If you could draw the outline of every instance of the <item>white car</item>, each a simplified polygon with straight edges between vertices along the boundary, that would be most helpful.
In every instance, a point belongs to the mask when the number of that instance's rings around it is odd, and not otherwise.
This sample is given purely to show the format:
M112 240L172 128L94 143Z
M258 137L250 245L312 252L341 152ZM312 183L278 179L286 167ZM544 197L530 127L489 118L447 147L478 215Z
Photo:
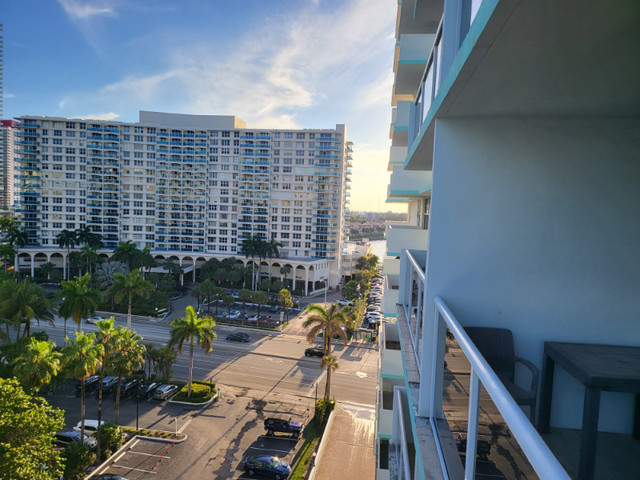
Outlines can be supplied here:
M85 434L93 436L97 432L98 426L98 421L94 419L85 419ZM76 426L72 428L77 431L81 431L81 422L78 422ZM105 424L105 421L101 421L100 424L103 425Z
M177 393L178 389L178 385L167 384L163 384L156 389L154 393L154 398L163 400L167 399Z
M225 318L232 319L239 319L241 316L241 312L237 310L232 310L230 313L230 314L225 315Z
M343 306L354 306L354 302L345 299L341 299L337 301L337 304Z
M86 319L86 323L91 324L96 324L96 322L103 320L105 320L105 318L101 316L95 316Z

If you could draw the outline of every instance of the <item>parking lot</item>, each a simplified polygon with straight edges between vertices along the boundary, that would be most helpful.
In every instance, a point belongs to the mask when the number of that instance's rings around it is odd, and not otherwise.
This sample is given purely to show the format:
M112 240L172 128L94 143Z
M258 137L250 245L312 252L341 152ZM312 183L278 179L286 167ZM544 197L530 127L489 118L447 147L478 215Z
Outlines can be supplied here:
M135 399L122 399L120 409L120 424L135 427L137 409L140 428L183 432L189 437L182 443L169 443L144 439L136 439L127 444L127 448L111 458L100 472L122 475L130 480L150 478L157 480L184 478L244 479L249 477L243 470L243 460L249 455L274 455L287 462L291 462L302 441L281 434L271 437L265 436L264 419L271 416L290 417L307 425L313 409L313 399L278 394L270 395L244 388L224 387L221 399L207 407L190 407L165 401L143 400L138 405ZM66 409L66 425L70 428L79 421L80 398L75 397L73 383L69 382L62 389L49 395L47 399L51 404ZM112 396L104 400L103 419L113 422L115 403ZM97 399L89 395L86 404L86 418L95 419L97 415Z

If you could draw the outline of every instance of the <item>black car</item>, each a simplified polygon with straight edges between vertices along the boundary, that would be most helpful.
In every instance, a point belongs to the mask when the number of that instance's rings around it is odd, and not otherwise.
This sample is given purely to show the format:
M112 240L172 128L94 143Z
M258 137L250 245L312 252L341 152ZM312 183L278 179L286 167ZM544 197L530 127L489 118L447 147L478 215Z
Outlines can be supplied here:
M324 350L320 348L316 347L310 347L312 348L307 348L305 351L305 356L308 357L323 357L324 355Z
M231 333L226 336L226 340L228 341L249 342L251 339L249 335L244 333L238 332L235 332Z
M269 455L264 455L258 456L257 455L247 457L244 461L244 470L251 476L258 474L271 477L280 480L288 478L291 471L290 466L285 462L278 459L277 457Z
M103 378L102 384L103 396L107 396L111 393L115 393L117 387L118 377L114 376L108 376Z
M136 394L141 382L137 379L131 379L121 384L121 396L126 397L132 396Z
M94 375L84 379L85 389L85 394L98 390L99 384L99 375ZM81 383L77 382L75 389L75 393L77 397L81 397Z
M287 419L274 417L269 417L264 420L264 426L268 436L272 436L276 433L285 433L290 434L292 438L297 438L299 437L303 427L303 423L298 421L292 420L291 418Z
M154 382L148 382L140 385L137 390L136 394L138 398L149 398L153 397L155 391L160 385L160 383Z

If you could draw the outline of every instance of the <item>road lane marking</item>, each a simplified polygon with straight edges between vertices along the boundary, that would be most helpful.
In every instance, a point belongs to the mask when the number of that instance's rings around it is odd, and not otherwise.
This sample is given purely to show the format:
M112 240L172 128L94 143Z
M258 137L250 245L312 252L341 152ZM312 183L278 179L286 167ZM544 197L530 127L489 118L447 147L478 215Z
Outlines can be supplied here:
M253 449L257 450L273 452L290 453L290 450L281 450L268 448L256 447L248 447L249 449Z
M118 465L114 463L114 464L111 465L111 467L116 467L130 470L134 471L138 471L142 472L147 473L157 474L159 472L141 469L119 465Z
M153 454L142 452L128 451L130 452L125 452L127 453L140 455L156 457L167 458L172 458L170 457L165 455L159 454Z

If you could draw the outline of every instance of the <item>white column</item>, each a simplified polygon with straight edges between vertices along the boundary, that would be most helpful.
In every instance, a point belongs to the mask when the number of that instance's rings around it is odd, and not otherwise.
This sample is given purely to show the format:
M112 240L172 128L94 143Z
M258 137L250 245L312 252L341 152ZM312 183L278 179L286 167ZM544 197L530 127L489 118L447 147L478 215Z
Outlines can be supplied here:
M309 272L307 267L304 267L305 271L305 296L309 295L308 294L308 286L309 276Z

